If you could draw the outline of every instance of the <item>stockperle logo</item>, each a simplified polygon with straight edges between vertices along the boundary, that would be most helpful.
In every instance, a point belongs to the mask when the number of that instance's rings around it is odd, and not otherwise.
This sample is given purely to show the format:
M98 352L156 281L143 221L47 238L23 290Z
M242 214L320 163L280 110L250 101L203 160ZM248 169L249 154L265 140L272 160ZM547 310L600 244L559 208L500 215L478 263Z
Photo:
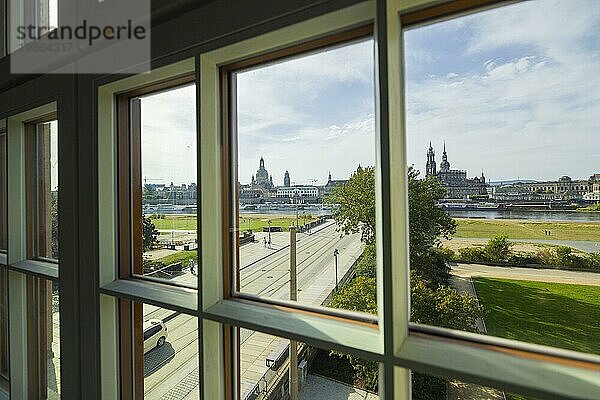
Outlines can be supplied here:
M110 2L105 5L112 8L96 9L84 16L69 16L69 3L73 4L73 0L61 0L62 10L68 10L58 16L58 22L52 27L48 21L24 21L20 24L13 24L9 39L11 50L11 72L20 74L35 73L77 73L81 74L130 73L140 73L149 71L151 53L150 40L150 2L145 0L134 0L115 4Z

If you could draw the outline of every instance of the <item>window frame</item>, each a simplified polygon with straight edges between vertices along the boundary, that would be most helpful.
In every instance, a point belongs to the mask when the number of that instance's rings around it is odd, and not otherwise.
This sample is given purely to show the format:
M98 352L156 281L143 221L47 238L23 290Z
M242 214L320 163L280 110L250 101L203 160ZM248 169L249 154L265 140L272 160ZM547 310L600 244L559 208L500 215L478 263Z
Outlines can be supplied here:
M327 315L374 325L378 325L378 316L338 309L304 304L298 302L273 299L241 292L239 288L240 280L240 256L239 233L240 229L238 225L239 209L237 184L238 180L238 172L234 167L237 163L237 124L235 120L237 115L235 74L259 67L315 54L326 50L353 44L370 38L374 39L374 24L370 22L365 24L318 37L242 59L220 66L219 71L220 81L221 111L222 119L221 124L222 162L221 173L223 210L229 210L223 213L222 231L223 257L225 267L223 276L224 288L223 297L227 299L241 299L286 308L292 310L300 310L319 315Z
M403 365L419 371L449 378L456 378L534 396L547 396L551 398L592 398L600 389L598 374L600 370L600 360L599 356L511 340L416 324L408 322L408 336L402 340L395 340L394 356L396 365ZM440 3L432 0L414 0L406 3L396 0L386 0L387 21L388 97L389 104L397 107L389 107L390 144L389 148L391 168L390 181L391 201L401 205L392 211L392 253L398 248L402 249L398 255L408 266L408 247L406 241L408 237L407 187L393 182L406 182L402 165L406 165L406 139L404 107L405 99L403 66L404 62L403 33L406 28L438 22L445 19L458 17L513 3L509 1L489 1L485 0L444 2ZM393 292L407 290L409 283L396 257L393 257L392 268L394 287ZM400 299L394 295L392 304L396 309L405 305L404 300L410 304L410 299ZM492 367L489 363L490 359L496 360Z
M122 300L139 301L173 309L180 308L198 317L200 368L200 390L206 399L231 399L239 390L231 371L237 361L232 350L236 345L232 330L243 327L303 342L314 346L342 351L383 363L380 371L381 395L386 398L410 399L410 368L423 373L498 387L504 390L551 398L592 398L600 388L597 372L600 364L594 357L497 338L487 338L484 344L480 336L430 327L424 328L409 323L408 236L404 103L402 18L409 13L427 9L428 18L418 20L421 25L432 21L432 16L447 18L480 9L464 8L469 2L458 0L451 13L431 13L430 7L452 2L433 0L378 0L357 4L223 47L211 43L208 51L201 51L192 69L196 72L197 100L198 157L202 160L198 182L202 189L199 193L199 243L201 247L201 270L198 292L137 279L119 277L115 195L116 181L114 130L114 96L128 90L177 75L181 70L174 64L156 68L149 75L132 77L99 86L98 93L99 246L104 250L100 253L100 306L102 333L102 391L107 397L117 393L119 380L115 371L119 366L117 302ZM383 238L378 243L378 282L379 326L375 329L347 319L246 299L227 298L227 288L230 280L225 271L228 267L224 254L222 212L224 183L221 173L222 155L223 102L220 67L280 47L287 47L375 19L377 86L376 105L381 170L376 177L383 205L378 206L377 224ZM486 7L508 2L482 1L476 4Z
M39 177L40 167L38 160L40 149L39 145L40 137L39 125L48 123L59 120L56 111L29 121L25 122L25 144L26 152L25 156L26 182L27 226L27 258L32 261L38 261L58 265L60 260L49 257L39 255L39 249L42 236L40 218L40 210L41 198L44 194L40 188L41 184ZM49 209L44 212L51 212Z
M120 279L135 278L196 290L196 287L175 282L171 282L143 275L142 264L142 220L134 217L138 211L140 216L142 211L142 189L141 126L134 121L141 123L141 111L139 97L177 89L195 83L195 73L184 73L183 75L170 78L164 81L154 83L117 95L117 106L118 168L119 224L119 275Z

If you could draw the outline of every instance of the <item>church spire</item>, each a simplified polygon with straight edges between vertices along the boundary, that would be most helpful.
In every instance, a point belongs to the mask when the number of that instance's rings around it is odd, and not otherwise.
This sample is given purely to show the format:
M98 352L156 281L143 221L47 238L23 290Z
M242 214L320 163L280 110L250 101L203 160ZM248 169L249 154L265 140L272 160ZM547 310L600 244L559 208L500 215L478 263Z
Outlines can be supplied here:
M446 149L445 141L444 140L443 148L442 161L440 164L440 169L443 171L448 171L450 168L450 164L448 161L448 159Z
M431 142L429 148L427 152L426 171L426 176L435 176L437 171L436 172L436 168L435 153L433 148Z

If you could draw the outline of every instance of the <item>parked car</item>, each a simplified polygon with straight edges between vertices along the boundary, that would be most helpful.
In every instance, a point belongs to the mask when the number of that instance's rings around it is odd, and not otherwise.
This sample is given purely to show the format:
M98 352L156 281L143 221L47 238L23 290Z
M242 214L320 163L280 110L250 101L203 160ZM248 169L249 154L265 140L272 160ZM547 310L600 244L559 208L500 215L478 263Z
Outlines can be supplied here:
M160 347L164 345L168 336L166 324L162 320L156 319L152 319L144 322L143 330L144 344L144 354L153 349Z

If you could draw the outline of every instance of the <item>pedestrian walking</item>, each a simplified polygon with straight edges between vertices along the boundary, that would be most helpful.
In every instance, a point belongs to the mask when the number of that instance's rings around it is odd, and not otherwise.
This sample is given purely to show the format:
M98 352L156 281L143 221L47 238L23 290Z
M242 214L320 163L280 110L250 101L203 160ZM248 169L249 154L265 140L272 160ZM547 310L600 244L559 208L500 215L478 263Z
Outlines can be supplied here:
M266 249L267 243L267 239L265 238L263 238L263 247L265 247Z
M190 261L190 270L193 275L195 275L195 263L193 259L191 260Z

